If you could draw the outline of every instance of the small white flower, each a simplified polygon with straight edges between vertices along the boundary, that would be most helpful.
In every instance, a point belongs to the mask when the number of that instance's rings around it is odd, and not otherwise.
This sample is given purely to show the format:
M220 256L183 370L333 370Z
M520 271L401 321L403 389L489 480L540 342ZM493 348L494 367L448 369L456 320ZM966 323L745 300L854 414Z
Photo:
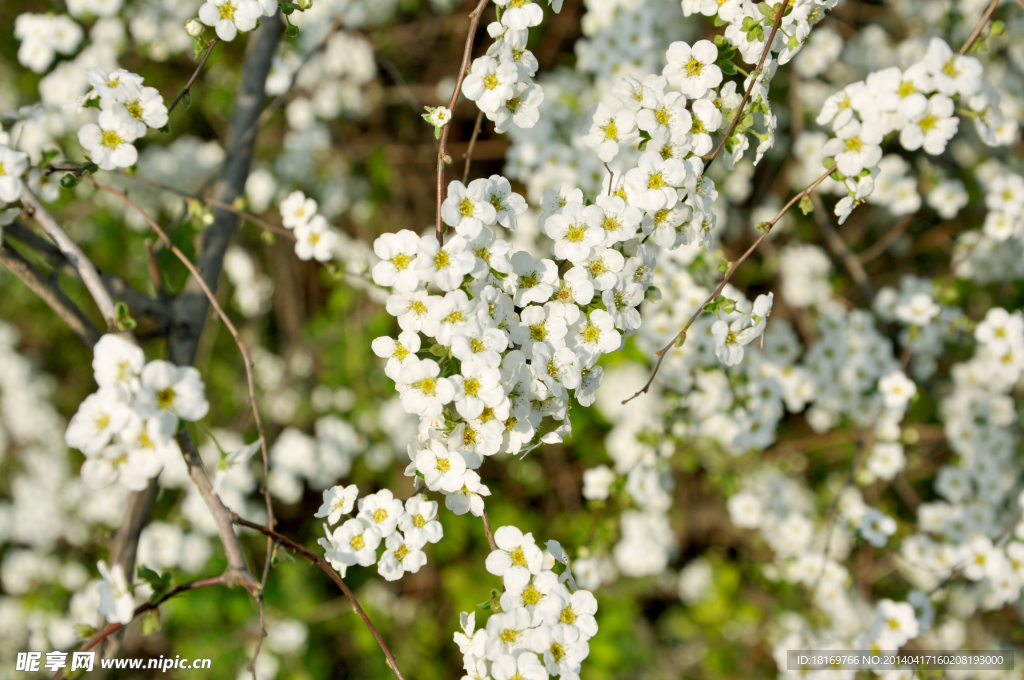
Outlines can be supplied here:
M430 113L429 118L429 122L436 127L442 127L446 125L450 122L452 116L451 111L447 108L442 106L433 109Z
M438 503L434 501L429 501L421 496L414 496L407 500L405 507L406 511L399 521L399 527L410 543L421 546L427 543L437 543L443 536L443 528L437 519Z
M295 226L294 232L296 239L295 252L297 257L302 260L309 260L314 259L321 262L333 260L339 239L337 234L330 226L322 215L315 215L309 222Z
M447 493L455 493L465 485L466 463L461 453L457 451L451 451L441 442L437 440L431 440L428 447L420 450L416 455L414 460L416 468L423 476L428 489L435 491L440 490Z
M120 390L110 387L101 389L86 398L70 421L64 437L67 446L82 451L87 457L96 454L105 448L114 435L118 433L127 425L131 412Z
M78 131L78 138L81 145L88 152L91 159L101 170L113 170L119 167L131 167L138 161L138 153L132 142L139 137L137 123L124 108L102 110L96 124L86 124Z
M209 404L205 397L205 388L198 370L190 366L180 367L164 360L156 360L146 365L141 374L141 389L136 393L135 408L143 417L156 419L160 430L168 439L177 429L178 419L193 422L202 419L209 410Z
M539 574L543 561L543 554L530 533L524 535L516 526L503 526L495 531L494 538L497 548L489 554L486 560L486 567L488 572L502 578L506 588L522 590L529 582L531 574Z
M699 99L710 89L716 88L722 81L723 75L721 69L714 63L718 58L718 48L709 40L698 40L692 47L685 42L673 42L666 53L667 63L662 73L671 85L678 86L682 93L692 99Z
M381 536L386 538L396 531L398 521L404 510L401 500L395 499L391 491L387 489L382 489L376 493L365 496L358 501L359 514L357 518L378 529Z
M263 10L258 3L253 0L207 0L199 9L198 14L199 20L209 26L214 27L217 35L221 40L232 41L239 31L248 31L254 29L258 20L263 14Z
M294 191L280 203L280 210L283 226L290 228L306 224L316 215L318 208L317 202L311 198L307 198L302 191Z
M340 573L352 565L369 566L377 561L376 550L382 539L379 525L361 518L353 518L346 521L331 534L329 540L320 539L321 545L325 546L325 556Z
M128 624L134 617L134 601L125 576L124 570L120 564L115 564L110 570L102 559L97 566L103 578L103 582L99 584L98 590L100 598L99 607L99 614L109 621L124 624Z
M389 581L399 580L406 572L415 573L427 562L427 557L421 549L424 544L416 542L396 531L385 539L386 551L382 554L378 565L378 573Z
M26 171L28 167L28 157L26 153L12 150L4 145L0 144L0 201L11 203L19 200L22 188L22 181L21 177Z
M900 371L894 371L882 377L878 383L878 389L882 395L885 406L892 409L902 409L917 392L916 384Z
M328 523L332 525L337 523L342 515L351 513L358 495L358 488L355 484L344 487L339 485L323 491L323 503L313 517L328 517Z

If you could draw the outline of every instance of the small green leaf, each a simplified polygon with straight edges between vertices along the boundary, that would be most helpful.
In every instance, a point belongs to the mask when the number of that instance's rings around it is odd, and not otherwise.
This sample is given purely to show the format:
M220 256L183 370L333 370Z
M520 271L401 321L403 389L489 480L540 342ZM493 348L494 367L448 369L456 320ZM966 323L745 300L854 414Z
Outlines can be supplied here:
M823 165L826 169L830 169L835 167L836 163L834 157L829 157L824 159Z
M731 299L725 298L723 297L721 302L719 302L719 309L726 314L730 314L736 310L736 301Z
M802 197L799 203L799 207L801 211L804 215L810 214L814 209L814 205L810 195L806 195Z
M730 61L719 61L715 63L719 66L723 74L728 75L733 75L737 73L737 69L734 63Z
M760 222L755 225L755 229L765 234L769 232L771 228L771 224L768 222Z
M93 626L86 624L77 624L73 626L73 630L77 638L85 641L95 635L97 631Z
M191 106L192 100L190 92L186 91L181 98L181 102L184 108L187 109Z
M131 317L129 308L126 303L120 301L115 304L115 324L118 330L123 332L133 330L137 324L135 320Z
M676 348L680 348L684 345L686 338L686 333L682 332L676 339L673 344Z
M727 259L723 258L716 263L716 269L721 272L725 273L730 269L731 263Z
M76 186L80 183L80 178L72 174L68 173L61 177L60 182L61 186L65 188L72 188Z
M155 571L144 566L138 566L137 571L138 577L149 584L154 591L150 599L151 602L155 602L165 595L171 588L171 577L169 573L160 574Z
M158 129L160 133L169 134L171 131L170 127L168 122L168 124L166 124L162 127Z
M159 611L158 609L151 609L143 615L140 623L141 625L141 634L144 636L148 636L160 630L161 628L161 621Z
M429 348L429 352L433 355L439 357L443 357L447 355L448 350L443 346L437 343L435 343Z
M294 25L289 24L285 31L285 35L290 38L294 38L298 36L300 32L298 27Z
M42 166L48 165L60 152L57 150L50 150L44 151L41 155L41 159L39 165Z
M997 21L992 22L991 27L989 33L990 36L998 36L1002 34L1005 30L1005 23L1002 21L997 20Z

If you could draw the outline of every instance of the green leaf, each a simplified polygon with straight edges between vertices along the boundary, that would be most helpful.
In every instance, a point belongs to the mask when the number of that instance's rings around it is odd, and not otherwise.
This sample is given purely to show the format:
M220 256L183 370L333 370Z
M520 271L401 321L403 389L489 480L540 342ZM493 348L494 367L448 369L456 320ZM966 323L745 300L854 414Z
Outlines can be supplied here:
M829 157L823 160L823 165L826 169L830 169L835 167L836 163L834 157Z
M770 222L760 222L755 225L755 229L765 234L769 232L771 228Z
M730 268L731 264L726 258L721 258L716 264L716 269L722 273L726 273Z
M737 71L735 64L731 61L726 60L716 62L723 74L728 75L734 75Z
M438 357L442 357L446 356L448 352L447 348L446 348L438 343L434 343L429 349L429 352L433 355Z
M1005 23L999 20L992 22L989 33L990 36L998 36L1002 34L1005 30Z
M148 636L160 630L161 628L161 621L159 611L158 609L152 609L145 613L141 620L141 634L144 636Z
M676 339L673 344L677 348L681 347L684 345L686 338L686 333L682 332Z
M72 188L76 186L81 182L80 178L70 173L69 173L62 176L60 180L61 186L65 188Z
M149 601L155 602L165 595L171 588L171 577L169 573L160 574L155 571L144 566L137 567L137 574L140 579L146 581L154 591Z
M77 638L81 640L87 640L97 633L96 629L92 626L87 624L77 624L73 626L73 630Z
M298 27L292 24L289 24L285 31L285 35L290 38L294 38L298 36L300 32Z
M131 317L128 305L122 301L118 301L115 306L115 324L118 330L123 332L133 330L137 324L135 320Z
M809 195L805 195L799 202L799 207L801 211L804 215L810 214L814 209L814 205L812 200Z
M773 15L773 11L772 7L765 2L760 2L757 6L758 10L766 17L769 17Z
M720 310L726 314L730 314L736 310L736 301L722 296L718 296L722 298L718 305Z
M39 165L42 166L48 165L60 152L57 150L50 150L48 151L44 151L41 155L41 159Z
M190 92L186 91L181 98L181 102L184 108L187 109L191 106L192 100Z

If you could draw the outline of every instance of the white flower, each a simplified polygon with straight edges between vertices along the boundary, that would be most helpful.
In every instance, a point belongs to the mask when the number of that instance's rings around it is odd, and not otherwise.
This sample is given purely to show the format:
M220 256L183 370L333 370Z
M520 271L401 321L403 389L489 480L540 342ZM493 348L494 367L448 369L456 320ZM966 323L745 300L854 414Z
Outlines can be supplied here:
M131 413L129 406L123 399L122 393L117 388L102 388L84 400L69 423L64 439L67 446L81 451L87 456L95 455L105 448L115 434L119 433L127 424Z
M295 226L294 233L296 238L295 253L302 260L316 259L321 262L326 262L333 259L339 239L337 234L330 226L322 215L315 215L309 222Z
M568 329L564 316L564 306L555 304L548 304L542 307L531 305L523 309L520 315L520 322L509 329L512 339L527 357L532 355L534 345L538 343L546 343L555 346L562 346Z
M495 409L505 398L504 391L500 383L500 372L497 367L489 367L484 364L470 360L462 363L461 374L454 375L450 378L455 388L454 402L459 413L463 418L472 419L478 418L485 408Z
M876 166L882 155L880 144L882 140L882 134L873 126L863 126L857 120L853 120L836 130L836 137L829 140L823 147L823 154L835 157L836 166L845 176L857 176L863 169Z
M484 502L482 497L490 495L489 488L481 483L479 475L474 470L467 470L464 478L463 487L454 493L445 496L445 507L457 515L462 515L470 512L475 516L480 517L484 510Z
M524 198L511 190L511 185L508 179L499 175L493 175L488 178L489 186L485 198L496 211L495 222L511 231L516 231L517 225L516 217L528 211L528 206Z
M457 181L453 181L449 184L447 197L442 204L441 214L445 223L455 228L458 234L468 239L472 239L479 235L483 227L494 224L497 216L496 210L489 200L491 185L489 180L481 178L471 181L468 187Z
M377 560L376 550L382 539L380 525L363 518L353 518L346 521L331 534L329 541L320 540L325 549L325 556L340 573L349 566L357 565L368 566L374 564ZM395 531L392 525L391 531Z
M472 319L452 337L451 350L453 356L463 362L472 361L493 368L499 368L501 361L501 354L508 346L508 338L502 330L491 326L485 326L479 319Z
M515 290L513 300L515 306L524 307L531 303L542 304L550 299L558 280L558 266L550 259L541 259L538 263L528 252L520 250L514 253L510 259L515 277Z
M673 42L666 53L667 63L662 73L671 85L678 86L682 93L692 99L702 98L708 89L717 88L722 81L722 70L714 63L718 58L718 48L711 41L699 40L692 47L685 42Z
M954 102L944 94L935 94L928 101L927 108L916 117L901 131L899 139L902 146L909 150L915 150L923 147L926 152L933 155L941 154L945 150L947 142L957 133L959 121L954 114Z
M904 602L898 603L886 598L879 601L876 607L879 623L885 629L886 634L895 638L894 642L895 648L902 647L905 643L918 635L919 627L914 608L911 604Z
M513 608L515 609L492 615L487 621L485 655L487 659L495 661L504 655L513 655L516 650L529 648L532 617L525 608ZM525 653L520 657L531 657L537 662L537 656ZM513 671L516 666L506 666L506 670ZM540 673L546 673L544 669L540 666ZM506 680L511 680L514 675L509 675Z
M466 464L462 454L457 451L451 451L441 442L437 440L431 440L428 447L420 450L416 455L414 461L417 469L423 476L428 489L435 491L441 490L447 493L455 493L465 485Z
M494 680L548 680L549 676L548 672L535 654L522 653L517 655L503 654L492 662L491 675Z
M559 585L537 608L538 617L547 625L563 624L576 628L579 632L581 639L588 640L596 634L598 629L595 617L598 607L596 599L590 591L580 590L570 594L569 590L563 585Z
M358 488L355 484L344 487L339 485L323 491L323 503L313 517L328 517L328 523L332 525L337 523L342 515L351 513L358 495Z
M382 537L386 538L395 532L398 521L404 510L401 500L395 499L391 491L387 489L382 489L376 493L365 496L358 501L359 514L357 518L378 529Z
M215 493L221 494L229 472L238 468L252 457L255 453L261 449L263 443L263 439L258 439L251 443L240 447L228 453L222 452L214 475L213 486ZM139 436L143 444L153 446L151 434L144 437ZM170 439L171 445L177 448L175 441ZM180 456L180 451L176 450L175 453ZM125 438L125 432L121 438Z
M476 262L475 254L468 249L468 240L457 234L440 247L434 235L426 235L421 238L419 252L415 264L419 278L428 283L433 283L443 291L454 291L463 283L463 277L474 269Z
M579 354L584 361L584 368L591 368L602 353L618 351L622 341L621 335L614 329L614 320L607 311L600 309L594 309L588 318L582 316L567 337L567 345Z
M452 114L448 108L442 106L433 109L430 113L429 118L430 124L436 127L442 127L446 125L450 122Z
M307 198L302 191L294 191L280 203L280 210L283 226L291 228L308 223L316 214L318 209L317 202L311 198Z
M572 203L565 206L561 212L550 216L546 221L544 227L545 233L554 241L552 252L556 258L579 264L589 257L592 247L599 245L604 241L605 234L601 227L603 215L601 209L595 205L585 207L579 204Z
M539 108L544 98L544 91L540 86L530 83L518 82L513 85L513 94L507 101L494 112L484 112L488 119L494 122L496 132L502 133L508 130L513 123L519 128L528 129L535 126L540 116Z
M601 465L585 470L583 474L583 488L582 493L583 497L589 500L603 500L607 499L610 493L610 488L616 479L616 475L611 469L604 465Z
M628 331L632 331L639 328L641 324L640 315L636 308L644 300L644 290L640 283L628 282L619 280L615 286L604 291L602 295L602 301L610 314L617 328Z
M928 69L932 77L935 89L947 96L951 97L958 94L967 97L973 95L981 89L982 83L981 77L983 69L979 60L974 57L955 54L946 42L938 38L932 38L927 51L922 61Z
M413 496L407 500L405 507L406 511L399 521L399 527L410 543L421 546L427 543L437 543L443 536L443 528L437 520L438 503L434 501L429 501L421 496Z
M542 654L544 663L548 673L554 676L571 677L579 673L582 662L589 654L589 646L586 640L582 640L578 629L573 626L562 624L557 624L553 626L540 626L534 630L531 641L531 649L537 653Z
M699 99L692 103L691 117L692 121L689 132L693 138L691 151L698 156L706 154L712 150L712 144L711 133L715 131L722 125L723 117L721 113L711 100Z
M91 67L86 72L86 78L98 97L120 103L126 103L138 98L143 82L143 78L137 74L132 73L124 69L117 69L108 73L99 68Z
M539 574L543 561L543 553L536 545L531 533L524 534L515 526L503 526L495 531L494 538L497 548L489 554L486 560L486 567L488 572L502 578L506 588L522 590L530 580L531 574Z
M496 59L488 56L481 56L474 60L469 73L465 79L462 92L470 101L475 101L480 109L486 113L494 113L514 95L513 86L517 81L518 73L515 63L504 63L499 65Z
M387 537L385 542L386 550L381 556L378 566L378 571L387 581L394 581L400 579L406 572L415 573L427 562L427 557L421 549L424 543L415 543L400 533L396 532Z
M540 24L543 19L543 12L541 8L530 0L495 0L495 4L505 7L501 20L502 24L511 30L520 31Z
M22 182L21 177L28 168L28 157L26 153L12 150L4 145L0 144L0 201L10 203L19 200L22 188Z
M98 585L98 590L100 598L99 607L99 614L111 622L116 622L127 625L134 617L134 601L125 576L124 570L120 564L115 564L110 570L102 559L97 565L104 581Z
M885 406L891 409L902 409L917 392L916 385L901 371L894 371L881 378L878 382L878 390L882 395Z
M217 35L221 40L232 41L239 31L248 31L254 29L259 18L263 15L263 11L259 4L253 0L209 0L199 7L198 16L200 21L209 26L214 27Z
M166 125L168 121L168 111L158 90L151 87L142 87L136 96L126 101L119 101L100 97L100 104L102 109L118 107L123 107L133 119L138 122L137 133L139 137L144 135L147 127L158 129Z
M144 351L128 340L113 334L104 334L94 347L92 365L95 379L100 388L116 386L122 386L129 391L136 391L140 384L140 375L146 363Z
M444 405L449 404L454 396L454 387L449 379L438 376L441 368L433 360L425 359L411 365L403 370L397 383L403 406L408 413L432 418L440 414Z
M663 159L656 151L645 151L640 157L638 166L628 171L625 178L626 184L637 205L652 213L673 205L677 199L676 187L682 186L686 176L686 169L681 161L675 158Z
M141 387L136 396L135 407L143 417L156 419L159 425L159 430L168 438L177 430L178 419L193 422L202 419L209 410L209 404L205 397L205 388L198 370L190 366L180 367L166 361L156 360L146 365L141 374Z
M78 138L81 145L89 154L91 159L101 170L112 170L119 167L131 167L138 161L138 152L131 142L138 138L137 123L124 108L101 110L97 124L86 124L78 131Z
M371 345L372 351L379 357L388 359L385 369L385 374L393 380L398 381L404 369L421 361L415 354L420 350L421 340L418 333L411 331L403 331L396 340L388 336L384 336L374 339Z
M590 116L592 121L588 131L584 135L582 139L587 146L597 149L598 157L604 162L609 162L618 154L619 144L631 144L640 138L637 131L635 113L626 107L615 112L605 104L598 103L592 108Z
M897 526L895 520L874 508L868 508L862 518L860 529L862 537L875 547L882 548L887 542L889 537L895 533Z

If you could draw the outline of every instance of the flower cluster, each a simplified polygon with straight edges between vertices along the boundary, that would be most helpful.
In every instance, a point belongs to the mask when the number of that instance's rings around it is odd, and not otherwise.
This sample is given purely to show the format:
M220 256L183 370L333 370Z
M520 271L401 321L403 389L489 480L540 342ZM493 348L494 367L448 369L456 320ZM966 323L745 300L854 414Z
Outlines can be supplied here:
M75 102L79 108L96 99L101 110L97 122L84 125L78 132L78 139L83 148L88 152L93 163L103 170L112 170L134 166L138 159L138 152L133 142L146 134L148 128L160 129L167 125L168 113L162 97L155 88L143 86L143 77L120 68L108 73L98 68L90 68L87 72L87 79L92 88Z
M160 472L166 462L177 461L182 456L174 437L181 421L198 421L208 413L209 405L204 394L204 386L198 371L191 367L179 367L161 360L147 362L141 349L118 335L103 335L94 348L93 371L99 389L83 401L67 428L65 439L67 446L80 450L87 458L80 471L84 481L92 487L102 487L117 481L131 489L141 489Z
M551 676L578 679L582 661L589 655L589 641L597 632L597 601L591 592L577 587L568 562L558 542L548 541L546 552L537 546L531 533L524 534L515 526L502 526L493 534L497 548L487 557L487 571L502 578L505 592L491 601L492 613L482 628L476 628L476 613L462 613L460 621L463 632L453 636L459 646L467 676L473 678L493 677L497 680L546 680Z
M388 581L399 580L406 572L415 573L428 561L422 549L427 543L437 543L443 536L443 528L437 519L438 503L428 500L422 495L413 496L404 503L394 497L391 491L384 489L358 499L358 513L333 530L325 525L326 538L319 539L327 560L342 576L346 575L348 567L355 565L364 566L378 565L378 572ZM324 491L322 504L315 517L326 517L330 525L337 524L342 516L352 513L358 494L358 489L354 484L346 487L337 486ZM377 550L383 540L384 550L378 557Z
M18 61L37 73L44 73L54 61L56 54L71 55L77 50L84 36L81 26L67 15L39 14L24 13L17 16L14 23L14 36L22 42L18 50Z
M496 132L505 132L513 125L519 128L532 128L539 120L539 107L544 97L544 91L531 80L537 74L538 62L533 53L526 47L530 28L539 25L543 18L543 10L534 0L494 0L498 10L498 20L488 25L488 34L496 41L487 49L487 54L474 60L463 84L462 93L478 107L494 124ZM549 0L555 12L561 11L561 0Z
M302 191L294 191L280 203L280 210L283 224L287 229L292 229L296 240L295 249L296 255L303 260L315 260L325 262L334 259L340 241L338 233L328 223L325 217L317 213L318 205L314 199L306 197Z

